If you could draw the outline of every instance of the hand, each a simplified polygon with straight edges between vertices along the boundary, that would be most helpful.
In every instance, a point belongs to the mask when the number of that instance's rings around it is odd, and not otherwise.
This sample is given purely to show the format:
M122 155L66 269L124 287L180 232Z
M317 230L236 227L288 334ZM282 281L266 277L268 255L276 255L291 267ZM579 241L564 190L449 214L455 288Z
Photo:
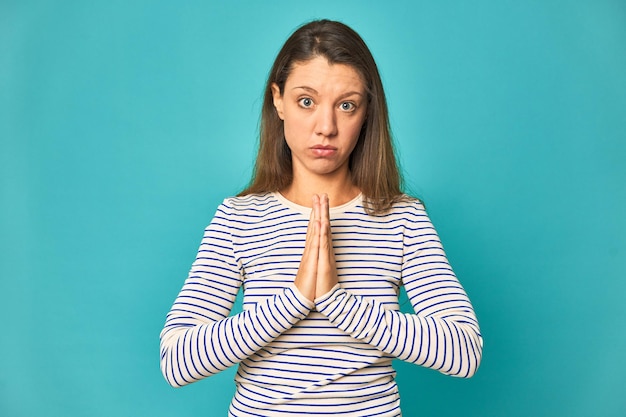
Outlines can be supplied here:
M327 195L313 195L313 206L305 240L305 246L298 272L294 282L299 291L308 299L312 301L331 290L338 281L336 271L329 212L329 201Z
M299 291L308 299L314 301L316 294L317 269L319 253L320 219L320 203L318 195L313 195L313 206L306 234L304 251L302 257L298 271L294 282Z
M334 251L332 240L332 232L330 223L329 204L328 195L324 194L319 198L320 204L320 225L319 250L317 268L317 278L315 294L315 298L322 296L332 289L338 282L335 262Z

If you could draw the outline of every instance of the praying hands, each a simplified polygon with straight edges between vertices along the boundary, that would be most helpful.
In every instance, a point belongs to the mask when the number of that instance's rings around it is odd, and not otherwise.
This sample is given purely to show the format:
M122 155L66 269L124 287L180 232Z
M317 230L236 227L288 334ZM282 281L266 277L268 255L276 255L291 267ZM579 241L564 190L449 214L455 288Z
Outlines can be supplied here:
M313 195L313 206L306 236L304 251L298 272L295 279L295 284L299 291L307 298L312 301L330 291L338 283L332 239L329 211L329 202L327 194Z

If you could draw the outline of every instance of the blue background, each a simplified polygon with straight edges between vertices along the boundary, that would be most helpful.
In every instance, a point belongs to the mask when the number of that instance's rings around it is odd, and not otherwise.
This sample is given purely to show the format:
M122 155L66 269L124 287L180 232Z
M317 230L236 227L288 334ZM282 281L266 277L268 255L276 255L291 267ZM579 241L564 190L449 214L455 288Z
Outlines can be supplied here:
M258 118L265 77L280 46L297 26L313 18L326 17L345 21L363 36L378 62L389 99L392 126L409 191L423 198L459 277L473 300L486 340L482 367L472 380L458 380L412 365L397 363L405 416L626 416L626 307L626 3L619 0L559 1L313 1L243 2L99 1L0 1L0 257L0 416L224 416L232 393L234 369L179 390L167 386L159 371L158 335L166 314L184 280L205 227L223 198L235 194L248 182L255 153Z

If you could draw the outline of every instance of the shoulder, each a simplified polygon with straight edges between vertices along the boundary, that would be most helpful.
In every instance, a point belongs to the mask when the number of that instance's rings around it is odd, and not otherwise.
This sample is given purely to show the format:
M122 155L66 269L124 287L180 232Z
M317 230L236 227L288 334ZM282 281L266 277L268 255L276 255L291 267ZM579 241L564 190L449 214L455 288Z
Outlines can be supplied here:
M403 194L393 203L390 210L388 214L398 216L426 216L426 210L424 204L418 199L409 195Z
M415 230L432 229L433 225L431 220L422 201L416 198L404 194L403 197L394 203L388 215L392 220L404 228L405 232Z
M276 199L272 193L265 193L261 194L250 194L242 196L237 196L225 198L221 205L233 211L242 211L271 205L276 202Z
M273 193L269 193L251 194L226 198L218 208L218 214L227 217L231 219L235 218L248 219L262 218L285 209Z

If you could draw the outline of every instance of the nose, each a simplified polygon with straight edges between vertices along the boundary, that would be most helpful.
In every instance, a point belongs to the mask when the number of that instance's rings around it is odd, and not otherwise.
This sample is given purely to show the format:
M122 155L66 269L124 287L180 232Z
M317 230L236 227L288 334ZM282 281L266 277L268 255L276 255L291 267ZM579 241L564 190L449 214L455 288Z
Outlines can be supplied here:
M320 106L317 110L317 117L315 129L315 134L325 137L331 137L337 135L337 125L335 109L330 106Z

